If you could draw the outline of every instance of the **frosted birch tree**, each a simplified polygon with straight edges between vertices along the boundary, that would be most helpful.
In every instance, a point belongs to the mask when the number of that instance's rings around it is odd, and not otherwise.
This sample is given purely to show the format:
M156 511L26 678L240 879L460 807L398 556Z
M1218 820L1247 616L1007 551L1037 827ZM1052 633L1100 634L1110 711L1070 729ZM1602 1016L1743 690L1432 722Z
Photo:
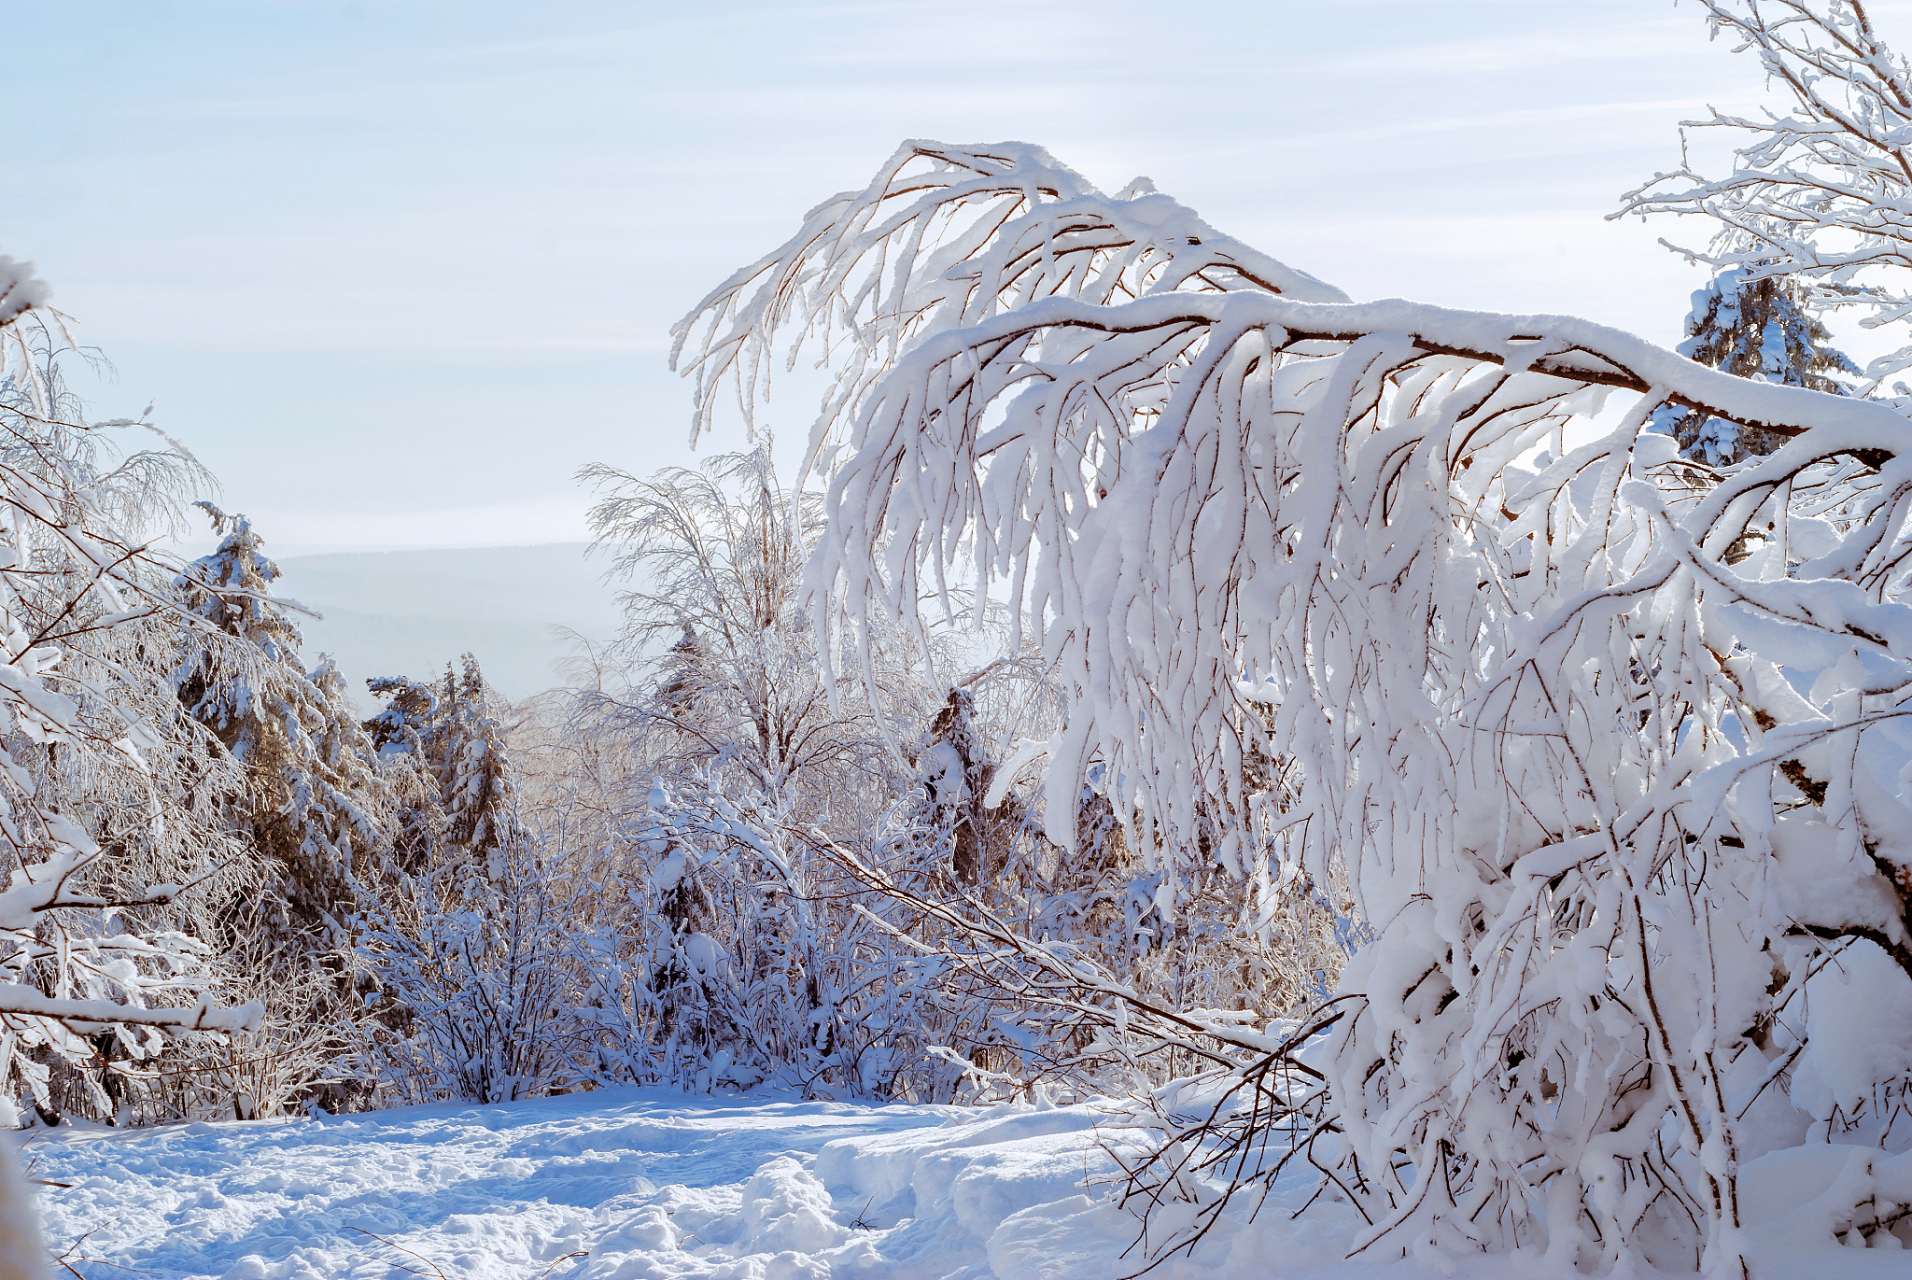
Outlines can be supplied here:
M775 361L817 350L837 374L806 456L829 475L823 539L806 572L807 599L819 633L857 638L875 624L925 628L920 601L1008 593L1056 674L1067 720L1045 745L1050 832L1071 833L1077 788L1094 780L1141 857L1157 859L1171 910L1204 813L1227 815L1221 864L1280 880L1346 878L1358 915L1374 932L1317 1015L1280 1033L1175 1015L1215 1042L1246 1121L1284 1136L1214 1190L1306 1157L1369 1224L1354 1252L1439 1257L1526 1247L1598 1272L1633 1262L1743 1275L1751 1219L1812 1193L1824 1232L1850 1244L1902 1244L1901 1189L1881 1157L1909 1140L1900 1114L1912 1080L1912 842L1908 553L1912 551L1912 431L1887 404L1736 378L1586 320L1462 312L1398 301L1363 304L1222 234L1142 179L1109 196L1034 146L911 142L864 187L818 204L792 239L724 281L680 325L677 359L696 373L698 432L734 388L748 406ZM1696 485L1672 438L1645 428L1668 403L1785 438L1775 452ZM1797 1181L1817 1152L1850 1164L1832 1183Z

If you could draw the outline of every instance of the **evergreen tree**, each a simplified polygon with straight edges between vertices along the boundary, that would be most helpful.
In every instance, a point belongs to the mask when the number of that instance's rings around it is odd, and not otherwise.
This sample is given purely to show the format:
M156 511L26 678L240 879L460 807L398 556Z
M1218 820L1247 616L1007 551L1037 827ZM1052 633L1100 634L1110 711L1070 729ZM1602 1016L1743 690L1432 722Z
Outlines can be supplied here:
M366 681L372 693L388 700L376 716L364 723L383 774L394 791L396 804L390 829L394 870L403 875L416 875L431 868L444 835L445 817L440 787L428 753L440 701L429 684L402 677L376 677Z
M482 870L484 879L495 883L505 876L504 849L517 834L511 766L495 699L473 654L464 654L459 671L448 664L441 681L432 686L402 677L374 677L367 685L388 702L364 727L400 800L395 822L400 867L408 874L462 863Z
M269 922L281 934L337 945L345 942L343 923L353 908L352 880L366 872L383 845L392 803L390 790L372 766L372 746L345 699L344 682L328 659L308 675L300 659L301 634L283 606L269 595L280 574L248 520L203 504L225 537L215 552L192 563L174 585L183 607L243 643L221 652L195 642L189 633L173 680L181 703L228 748L247 774L246 798L235 820L253 846L271 858L283 877Z
M487 880L502 882L506 873L505 850L517 834L511 773L504 728L495 714L494 698L472 653L465 653L460 673L446 668L437 737L440 784L446 821L446 841L474 867L482 867Z
M1803 307L1796 284L1784 277L1756 277L1756 265L1727 268L1694 294L1680 353L1695 361L1743 377L1844 395L1848 390L1833 374L1860 375L1860 371L1845 354L1829 346L1830 332ZM1654 413L1653 429L1676 437L1685 456L1717 465L1772 453L1786 437L1712 416L1695 409L1667 403Z

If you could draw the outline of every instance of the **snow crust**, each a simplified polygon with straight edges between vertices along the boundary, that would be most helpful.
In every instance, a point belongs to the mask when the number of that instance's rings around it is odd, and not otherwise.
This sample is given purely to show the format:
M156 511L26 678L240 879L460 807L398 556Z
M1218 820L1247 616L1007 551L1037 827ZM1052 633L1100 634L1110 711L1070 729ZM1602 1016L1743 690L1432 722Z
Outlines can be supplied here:
M379 1280L417 1272L484 1280L545 1275L561 1280L1108 1280L1139 1270L1138 1219L1110 1201L1102 1184L1126 1133L1114 1108L867 1106L770 1098L716 1099L646 1088L487 1106L440 1105L349 1116L120 1131L71 1127L36 1132L24 1151L39 1178L72 1186L41 1188L46 1237L56 1253L85 1232L83 1276L140 1273L177 1280ZM1904 1276L1903 1252L1840 1248L1840 1206L1867 1200L1912 1202L1912 1156L1835 1143L1781 1151L1749 1163L1740 1180L1754 1239L1754 1276ZM1412 1280L1441 1275L1546 1280L1575 1274L1529 1250L1496 1257L1402 1259L1400 1250L1349 1258L1363 1224L1346 1205L1318 1204L1300 1221L1290 1216L1315 1190L1311 1177L1281 1180L1256 1218L1232 1209L1193 1253L1173 1256L1154 1272L1170 1280L1259 1280L1263 1277ZM1192 1217L1193 1205L1167 1204L1161 1215Z

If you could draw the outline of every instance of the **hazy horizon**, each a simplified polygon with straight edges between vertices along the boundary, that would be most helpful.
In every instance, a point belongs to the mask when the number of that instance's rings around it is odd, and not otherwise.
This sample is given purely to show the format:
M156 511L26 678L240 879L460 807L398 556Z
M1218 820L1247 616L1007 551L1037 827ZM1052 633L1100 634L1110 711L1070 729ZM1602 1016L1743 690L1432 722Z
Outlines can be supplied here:
M323 617L294 616L303 636L302 659L308 668L316 666L322 653L330 653L345 676L356 705L368 711L375 704L364 684L370 677L395 675L430 680L467 650L475 655L492 686L515 700L564 683L556 665L572 653L575 641L558 627L600 645L616 632L615 589L601 581L605 564L585 559L585 542L521 546L362 551L272 556L282 572L274 594L320 612Z

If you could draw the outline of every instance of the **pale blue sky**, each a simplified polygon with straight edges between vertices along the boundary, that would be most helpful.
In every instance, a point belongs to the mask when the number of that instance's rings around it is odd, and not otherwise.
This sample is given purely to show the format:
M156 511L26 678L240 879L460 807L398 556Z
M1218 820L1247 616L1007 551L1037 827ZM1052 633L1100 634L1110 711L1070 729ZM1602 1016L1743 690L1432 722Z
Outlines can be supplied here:
M135 413L147 403L223 477L228 506L248 511L281 551L356 546L465 546L581 538L585 499L569 478L581 463L602 459L638 472L686 459L687 389L663 369L667 325L733 267L784 238L806 207L862 182L903 137L1037 141L1108 189L1143 173L1217 225L1362 297L1402 295L1458 306L1581 313L1671 343L1698 274L1653 244L1669 227L1602 223L1620 190L1677 158L1676 120L1708 103L1747 106L1764 96L1755 64L1708 40L1696 7L1659 0L1050 2L776 4L64 2L9 15L9 180L0 190L0 251L34 260L120 377L92 394L100 416ZM770 414L788 436L807 426L808 401ZM1886 13L1887 32L1912 26L1912 15Z

